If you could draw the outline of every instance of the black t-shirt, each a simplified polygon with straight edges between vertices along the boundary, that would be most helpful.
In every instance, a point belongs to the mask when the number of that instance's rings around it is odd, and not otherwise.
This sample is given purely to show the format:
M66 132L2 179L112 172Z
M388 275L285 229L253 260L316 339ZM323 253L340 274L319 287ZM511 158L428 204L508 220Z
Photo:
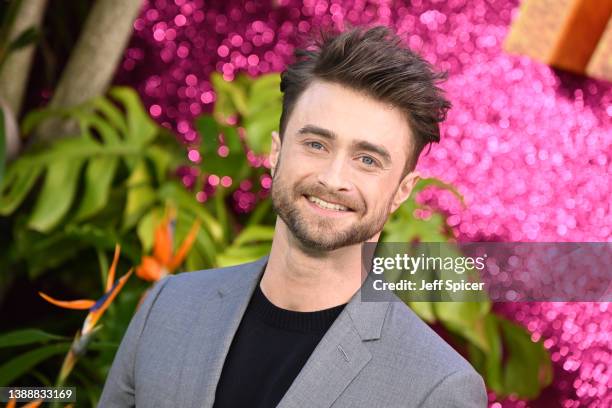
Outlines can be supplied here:
M257 285L232 342L217 386L214 407L219 408L236 408L245 407L254 408L275 407L283 397L321 339L345 306L341 305L320 311L310 312L298 312L286 310L276 306L269 301Z

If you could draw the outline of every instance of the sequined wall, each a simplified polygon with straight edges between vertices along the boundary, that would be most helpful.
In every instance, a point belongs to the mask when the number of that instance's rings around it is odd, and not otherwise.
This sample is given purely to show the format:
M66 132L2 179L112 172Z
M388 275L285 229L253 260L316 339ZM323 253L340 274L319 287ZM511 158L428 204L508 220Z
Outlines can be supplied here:
M134 26L134 34L116 80L138 87L152 116L175 130L187 142L198 138L191 125L192 118L211 109L216 99L207 76L216 69L230 81L239 71L255 75L282 70L303 37L318 27L377 23L393 26L410 47L420 52L439 69L448 70L451 76L444 86L454 106L443 128L442 142L420 159L420 171L455 184L466 198L466 208L462 208L449 194L430 192L420 198L449 213L448 221L460 240L549 241L611 241L612 215L610 208L612 147L612 84L556 71L525 57L506 55L501 46L519 2L498 0L325 1L321 0L256 2L184 0L148 0ZM608 303L527 303L498 305L501 311L527 327L550 350L555 367L555 382L537 401L528 403L508 400L499 402L491 395L491 407L607 407L612 405L612 327ZM189 156L197 162L197 153Z

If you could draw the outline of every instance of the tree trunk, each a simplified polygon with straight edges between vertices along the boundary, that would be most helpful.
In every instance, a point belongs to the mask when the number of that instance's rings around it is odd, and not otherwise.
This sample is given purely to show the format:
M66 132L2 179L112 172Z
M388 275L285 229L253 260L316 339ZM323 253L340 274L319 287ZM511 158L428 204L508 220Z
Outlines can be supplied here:
M50 103L51 107L69 107L77 105L97 96L104 94L112 80L118 64L133 30L133 22L137 15L142 4L142 0L96 0L88 16L83 29L65 67ZM64 136L72 133L73 127L68 124L53 120L49 120L42 124L37 133L38 138L47 139Z
M18 118L20 112L36 45L32 44L20 49L12 52L8 57L0 73L0 96L10 108L13 114ZM23 0L18 11L9 35L10 40L14 39L25 30L34 27L40 28L42 19L47 5L47 0Z
M20 146L19 133L17 127L17 120L23 101L36 45L32 44L11 52L0 71L0 105L5 117L6 155L8 160L14 159L18 153ZM19 8L8 38L10 42L27 29L34 27L40 28L45 9L47 4L47 0L23 0Z

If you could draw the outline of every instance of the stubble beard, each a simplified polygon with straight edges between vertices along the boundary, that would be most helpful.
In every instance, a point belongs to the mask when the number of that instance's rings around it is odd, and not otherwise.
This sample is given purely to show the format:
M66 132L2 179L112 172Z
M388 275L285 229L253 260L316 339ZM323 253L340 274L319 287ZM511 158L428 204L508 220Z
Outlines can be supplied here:
M366 217L360 216L366 209L365 205L356 203L349 207L356 209L355 214L359 217L349 226L339 230L337 224L341 221L333 218L318 217L314 215L306 216L300 208L298 202L304 199L303 195L326 196L332 196L332 194L322 191L321 187L314 185L305 185L297 184L293 186L287 186L285 181L279 176L280 160L273 178L271 193L272 205L275 212L284 222L293 235L305 249L315 251L332 251L340 248L362 243L368 240L382 229L388 217L390 206L390 202L381 210Z

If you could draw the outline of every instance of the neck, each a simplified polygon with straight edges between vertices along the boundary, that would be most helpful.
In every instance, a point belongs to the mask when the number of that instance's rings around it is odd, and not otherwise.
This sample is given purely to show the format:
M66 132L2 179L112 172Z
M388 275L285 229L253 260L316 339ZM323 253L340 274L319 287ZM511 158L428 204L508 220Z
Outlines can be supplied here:
M305 312L321 310L347 303L360 287L362 282L361 263L361 245L357 244L330 251L314 251L306 249L295 238L282 220L278 216L271 252L260 285L263 292L274 305L288 310ZM378 239L378 235L371 239Z

